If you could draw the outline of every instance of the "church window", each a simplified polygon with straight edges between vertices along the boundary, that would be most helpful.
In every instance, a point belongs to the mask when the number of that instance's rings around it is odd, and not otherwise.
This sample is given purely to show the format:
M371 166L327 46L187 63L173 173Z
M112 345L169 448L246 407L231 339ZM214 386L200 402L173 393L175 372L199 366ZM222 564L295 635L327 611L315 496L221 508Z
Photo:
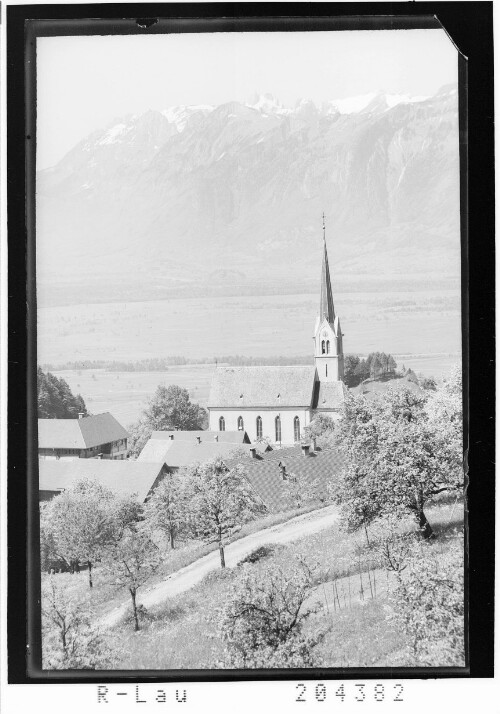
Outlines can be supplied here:
M244 424L243 419L240 415L238 418L238 430L243 430L244 428Z
M321 344L321 350L322 354L325 354L325 341L323 340Z
M259 415L256 420L256 428L257 438L262 438L262 419Z
M325 365L325 376L328 377L328 365Z
M329 339L326 343L326 353L329 354L330 352L330 343Z
M224 417L221 416L219 419L219 430L221 431L225 431L225 421Z
M298 416L295 416L294 421L294 441L296 442L300 441L300 420Z
M275 419L275 441L277 442L281 442L281 421L279 416L278 415Z

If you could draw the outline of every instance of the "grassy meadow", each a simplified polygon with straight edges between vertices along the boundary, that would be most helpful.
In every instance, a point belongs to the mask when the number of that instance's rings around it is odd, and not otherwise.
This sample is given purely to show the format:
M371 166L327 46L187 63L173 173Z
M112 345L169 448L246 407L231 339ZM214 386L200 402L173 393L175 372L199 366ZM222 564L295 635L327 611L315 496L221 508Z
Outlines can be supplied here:
M411 666L405 636L391 623L392 599L395 581L383 568L373 544L375 535L369 528L368 536L373 542L367 545L365 533L347 534L336 525L315 534L269 549L270 554L257 563L244 567L256 569L288 562L293 556L303 556L316 570L316 585L303 607L316 606L318 611L307 620L306 631L314 632L319 628L327 632L317 648L326 667ZM226 601L231 589L242 573L242 566L212 572L195 587L142 614L140 631L134 633L132 620L126 620L105 633L106 642L112 652L112 669L193 669L216 668L224 655L222 642L217 634L217 611ZM428 508L427 514L437 536L431 546L430 556L438 564L456 555L463 547L463 503L445 499ZM96 586L91 594L97 617L104 615L126 592L116 593L101 581L96 567ZM86 573L75 576L66 574L53 576L70 589L84 591L86 584ZM412 532L415 526L409 518L399 524L400 533ZM455 666L464 666L462 655L457 651ZM432 665L440 666L438 645Z

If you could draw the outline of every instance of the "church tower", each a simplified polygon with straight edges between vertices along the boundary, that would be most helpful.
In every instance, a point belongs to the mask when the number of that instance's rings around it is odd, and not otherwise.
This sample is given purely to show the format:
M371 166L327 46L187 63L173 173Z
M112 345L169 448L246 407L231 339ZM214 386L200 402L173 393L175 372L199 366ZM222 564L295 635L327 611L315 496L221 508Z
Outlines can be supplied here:
M316 322L314 335L315 353L315 361L319 382L331 382L343 380L344 372L344 362L342 340L342 333L339 318L335 314L330 277L325 232L325 217L323 213L323 257L321 279L320 310Z

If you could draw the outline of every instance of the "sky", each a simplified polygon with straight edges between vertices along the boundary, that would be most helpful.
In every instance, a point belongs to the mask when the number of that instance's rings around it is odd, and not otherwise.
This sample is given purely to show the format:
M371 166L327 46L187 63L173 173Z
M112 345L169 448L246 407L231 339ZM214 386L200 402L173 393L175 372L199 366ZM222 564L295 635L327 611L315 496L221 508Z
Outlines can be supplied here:
M229 101L248 102L257 93L271 93L287 106L293 106L299 99L311 99L316 103L379 91L391 94L432 95L443 85L457 82L457 52L443 30L422 30L183 34L139 36L46 37L37 39L37 169L53 166L78 142L94 130L104 128L119 117L154 109L161 110L182 104L219 104Z

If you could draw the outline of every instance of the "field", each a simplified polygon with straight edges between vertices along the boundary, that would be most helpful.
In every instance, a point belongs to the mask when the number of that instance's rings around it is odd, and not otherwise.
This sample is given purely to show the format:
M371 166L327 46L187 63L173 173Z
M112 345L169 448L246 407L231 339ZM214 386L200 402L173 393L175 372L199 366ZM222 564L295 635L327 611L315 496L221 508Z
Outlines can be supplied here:
M192 360L239 354L252 357L312 355L312 335L318 307L318 296L314 294L278 295L119 303L83 304L38 309L38 362L57 364L79 360L117 360L131 362L136 360L180 355ZM439 379L447 374L451 365L461 360L460 292L450 289L439 290L398 292L345 292L338 295L336 303L344 330L344 352L367 354L371 351L391 352L399 364ZM193 400L206 404L214 364L194 364L184 367L173 367L166 372L107 372L103 370L65 371L55 372L68 382L72 391L81 393L91 413L110 411L126 425L136 419L144 402L160 383L177 384L188 389Z

